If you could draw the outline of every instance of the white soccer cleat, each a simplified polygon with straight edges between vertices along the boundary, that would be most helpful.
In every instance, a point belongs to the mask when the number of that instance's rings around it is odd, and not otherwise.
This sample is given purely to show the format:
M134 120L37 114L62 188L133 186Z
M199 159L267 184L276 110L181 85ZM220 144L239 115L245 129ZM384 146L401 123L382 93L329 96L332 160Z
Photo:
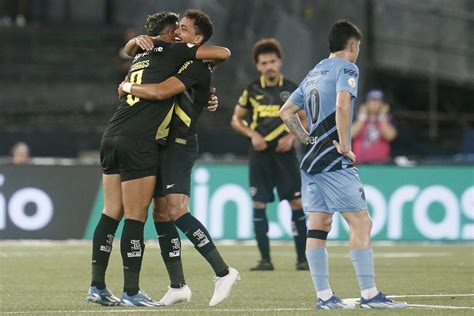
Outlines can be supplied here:
M231 290L234 284L241 280L239 272L235 269L229 266L229 274L223 277L215 277L215 288L213 296L210 301L209 306L214 306L220 303L229 296Z
M174 288L168 287L168 290L161 300L159 302L165 305L165 306L169 306L182 302L188 302L191 300L192 294L191 289L186 285L185 285L181 288Z

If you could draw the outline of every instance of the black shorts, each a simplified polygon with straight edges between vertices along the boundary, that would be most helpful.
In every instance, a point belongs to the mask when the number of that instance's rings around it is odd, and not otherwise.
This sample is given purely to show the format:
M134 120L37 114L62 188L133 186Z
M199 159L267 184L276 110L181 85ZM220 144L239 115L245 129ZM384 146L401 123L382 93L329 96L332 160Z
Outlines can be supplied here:
M162 197L171 194L184 194L190 197L191 185L191 175L194 164L198 157L198 150L197 146L184 145L173 143L169 144L165 147L163 146L159 146L159 165L155 190L154 197Z
M100 151L100 157L102 169L104 174L120 174L122 182L156 175L158 168L158 148L155 142L123 136L102 137Z
M274 201L274 196L273 191L276 186L278 194L280 200L286 200L290 201L296 199L301 198L301 179L298 160L294 149L284 153L275 153L272 149L268 149L262 152L256 151L250 148L249 170L250 190L253 201L258 202L269 203Z

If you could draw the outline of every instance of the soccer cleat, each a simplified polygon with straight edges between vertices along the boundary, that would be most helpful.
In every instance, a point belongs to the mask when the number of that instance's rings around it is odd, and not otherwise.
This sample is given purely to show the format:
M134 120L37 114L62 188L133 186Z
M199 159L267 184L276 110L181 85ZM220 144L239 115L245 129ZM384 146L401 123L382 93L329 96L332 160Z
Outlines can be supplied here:
M309 266L307 261L302 261L304 262L297 262L296 265L296 270L302 271L305 270L303 271L307 271L309 270Z
M229 272L226 276L222 277L215 277L215 288L213 296L210 301L209 306L214 306L220 303L229 296L231 290L234 284L240 281L240 276L239 272L235 269L229 266Z
M114 295L106 288L105 288L101 290L94 286L91 286L88 291L86 298L89 302L95 303L106 306L113 306L120 305L120 299Z
M350 310L355 309L355 304L350 303L346 303L339 299L333 292L333 296L329 299L325 301L319 298L317 300L315 306L316 309L331 310L331 309Z
M176 304L182 302L188 302L191 300L192 294L191 289L186 285L185 285L181 288L174 288L168 287L168 291L167 292L159 302L160 303L166 306L168 306Z
M408 306L406 302L397 302L387 297L381 292L380 291L377 295L370 299L366 299L362 298L360 300L360 307L366 309L399 309L404 308Z
M121 305L128 306L136 306L157 307L163 307L164 305L163 303L157 302L153 300L143 292L139 291L136 295L129 296L126 292L123 293L121 301L120 300Z
M259 262L256 266L251 268L250 270L253 271L273 271L274 269L274 267L271 261L262 261L264 260L260 261Z

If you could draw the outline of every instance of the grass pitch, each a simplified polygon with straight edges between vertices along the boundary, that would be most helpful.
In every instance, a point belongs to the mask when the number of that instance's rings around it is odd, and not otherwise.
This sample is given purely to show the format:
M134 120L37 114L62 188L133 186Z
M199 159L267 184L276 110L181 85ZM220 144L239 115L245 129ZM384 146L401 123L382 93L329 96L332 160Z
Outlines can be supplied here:
M240 271L242 279L235 287L229 298L217 307L212 308L207 305L213 293L213 273L209 266L190 245L183 248L183 262L187 282L193 292L192 301L166 308L104 307L86 302L85 297L90 281L90 242L70 243L45 243L1 242L0 247L0 315L67 315L76 314L99 315L126 315L130 314L151 315L159 312L167 314L201 314L252 315L256 314L279 315L308 315L316 313L313 308L315 297L309 271L295 271L295 253L291 244L271 246L276 272L250 272L249 268L256 263L257 251L255 246L235 245L218 247L228 263ZM359 309L345 312L322 311L316 312L335 315L474 315L474 245L470 244L414 245L374 246L377 286L388 295L400 295L396 299L408 302L411 307L401 311L368 311ZM356 298L360 295L346 246L330 244L328 248L330 259L330 279L333 290L342 298ZM167 277L156 242L147 242L140 287L153 298L159 300L168 287ZM107 285L117 296L121 296L122 284L121 261L118 244L115 244L107 276Z

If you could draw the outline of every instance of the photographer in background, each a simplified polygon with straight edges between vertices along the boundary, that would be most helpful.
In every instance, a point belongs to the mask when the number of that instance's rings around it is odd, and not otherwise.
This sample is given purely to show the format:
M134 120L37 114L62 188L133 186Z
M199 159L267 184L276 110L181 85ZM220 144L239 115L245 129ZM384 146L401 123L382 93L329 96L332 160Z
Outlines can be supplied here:
M353 151L357 158L357 163L388 163L391 159L391 143L397 136L397 131L391 121L391 116L389 112L389 105L384 102L384 96L382 91L378 90L372 90L367 94L366 103L360 105L356 121L352 124Z

